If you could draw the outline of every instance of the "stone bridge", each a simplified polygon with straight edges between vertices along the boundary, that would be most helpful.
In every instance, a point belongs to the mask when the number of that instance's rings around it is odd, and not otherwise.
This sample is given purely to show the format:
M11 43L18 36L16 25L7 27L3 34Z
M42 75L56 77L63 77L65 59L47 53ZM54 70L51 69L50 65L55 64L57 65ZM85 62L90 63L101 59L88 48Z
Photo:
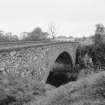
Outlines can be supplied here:
M19 45L6 45L2 47L0 47L0 73L2 73L5 75L11 75L15 76L28 77L32 79L34 79L38 81L46 82L49 74L51 70L52 71L56 69L53 68L59 68L55 70L61 71L60 66L62 69L62 65L65 68L70 68L70 67L72 68L67 70L70 71L75 65L76 54L76 50L78 46L78 43L76 42L49 42L47 43L35 43Z

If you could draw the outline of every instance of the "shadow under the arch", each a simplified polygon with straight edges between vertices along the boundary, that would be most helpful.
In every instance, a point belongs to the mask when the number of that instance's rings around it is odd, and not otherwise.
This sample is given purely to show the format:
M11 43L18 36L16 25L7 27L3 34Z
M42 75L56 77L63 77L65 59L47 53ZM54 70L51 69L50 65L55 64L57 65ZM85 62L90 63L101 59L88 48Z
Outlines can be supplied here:
M71 81L76 81L77 80L77 76L75 75L73 75L73 67L72 60L70 56L67 52L64 52L60 54L56 60L54 65L51 71L50 72L48 77L46 83L50 84L56 87L58 87L67 83Z

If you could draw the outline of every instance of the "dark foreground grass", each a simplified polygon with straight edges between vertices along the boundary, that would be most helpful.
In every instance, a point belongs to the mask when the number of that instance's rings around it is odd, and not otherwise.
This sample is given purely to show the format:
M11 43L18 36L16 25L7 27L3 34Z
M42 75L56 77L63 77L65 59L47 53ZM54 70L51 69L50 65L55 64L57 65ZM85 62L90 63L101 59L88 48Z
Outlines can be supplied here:
M84 77L82 78L77 81L73 82L71 82L58 88L54 88L53 86L43 84L43 83L36 82L35 80L26 79L7 76L0 76L0 105L105 105L105 73L104 71L99 73L88 75L90 76Z
M43 96L45 95L45 91L46 91L44 87L45 87L45 85L41 83L37 82L34 79L33 81L29 79L18 78L9 76L4 76L0 75L0 105L25 105L27 103L37 100L36 96L37 97L39 96Z
M30 105L105 105L105 72L100 72L100 73L89 75L88 77L79 79L78 81L74 82L72 82L63 86L62 86L57 89L50 91L46 93L47 95L46 97L40 100L37 103L35 102Z

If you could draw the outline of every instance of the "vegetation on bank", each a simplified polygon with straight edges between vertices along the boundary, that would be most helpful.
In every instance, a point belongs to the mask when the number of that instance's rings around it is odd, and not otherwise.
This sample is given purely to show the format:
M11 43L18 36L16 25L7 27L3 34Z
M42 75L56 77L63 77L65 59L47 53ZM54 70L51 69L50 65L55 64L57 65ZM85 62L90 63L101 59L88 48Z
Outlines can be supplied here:
M94 43L90 45L87 45L83 46L85 45L80 45L77 50L77 55L76 64L79 65L79 69L88 68L92 68L96 70L94 71L101 70L105 70L105 27L102 25L98 24L96 29L95 34L93 38Z
M105 71L102 72L98 73L96 73L92 74L87 76L87 77L82 78L74 82L71 82L65 85L60 87L55 90L53 90L47 93L46 97L44 99L40 99L38 102L34 101L31 105L105 105Z
M0 105L25 105L27 103L37 100L37 97L42 96L44 96L46 91L45 86L45 84L38 82L37 81L24 78L10 76L6 76L0 75Z

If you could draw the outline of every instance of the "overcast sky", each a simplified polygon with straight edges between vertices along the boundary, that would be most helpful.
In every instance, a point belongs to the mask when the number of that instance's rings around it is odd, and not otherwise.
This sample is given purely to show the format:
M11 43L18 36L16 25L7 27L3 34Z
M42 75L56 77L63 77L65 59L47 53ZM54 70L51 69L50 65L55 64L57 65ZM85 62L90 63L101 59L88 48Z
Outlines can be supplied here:
M84 36L88 36L93 34L95 29L95 24L100 23L101 23L105 25L105 0L0 0L0 30L2 30L6 32L11 32L15 34L18 34L25 31L27 32L32 30L33 29L38 26L42 28L44 32L45 31L48 31L48 24L52 22L56 24L58 35L71 35L75 37Z

